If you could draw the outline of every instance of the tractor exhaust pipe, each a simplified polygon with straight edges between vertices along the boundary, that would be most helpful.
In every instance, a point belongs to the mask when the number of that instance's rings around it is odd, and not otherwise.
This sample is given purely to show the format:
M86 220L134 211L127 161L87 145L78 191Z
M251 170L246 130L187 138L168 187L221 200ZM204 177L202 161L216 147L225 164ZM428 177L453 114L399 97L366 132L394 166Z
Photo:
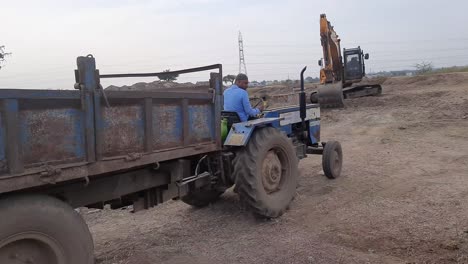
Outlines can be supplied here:
M303 131L307 131L306 128L305 122L306 114L306 98L304 86L304 72L306 71L307 67L306 65L302 70L300 75L301 81L300 101L300 117L302 121L302 125Z

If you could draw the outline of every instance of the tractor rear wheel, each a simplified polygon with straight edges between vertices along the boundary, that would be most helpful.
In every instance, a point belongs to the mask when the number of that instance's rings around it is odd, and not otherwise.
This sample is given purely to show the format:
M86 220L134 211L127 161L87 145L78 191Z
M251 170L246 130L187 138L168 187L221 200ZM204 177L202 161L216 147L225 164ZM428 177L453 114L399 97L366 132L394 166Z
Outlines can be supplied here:
M334 179L339 177L341 173L342 168L343 158L342 149L340 143L336 141L330 141L326 142L323 153L322 162L322 166L325 176L330 179Z
M295 196L298 182L298 160L296 156L295 150L289 138L288 138L276 129L271 127L256 129L247 146L238 152L234 160L234 173L236 188L242 202L252 211L258 216L270 218L277 217L283 214L288 207Z

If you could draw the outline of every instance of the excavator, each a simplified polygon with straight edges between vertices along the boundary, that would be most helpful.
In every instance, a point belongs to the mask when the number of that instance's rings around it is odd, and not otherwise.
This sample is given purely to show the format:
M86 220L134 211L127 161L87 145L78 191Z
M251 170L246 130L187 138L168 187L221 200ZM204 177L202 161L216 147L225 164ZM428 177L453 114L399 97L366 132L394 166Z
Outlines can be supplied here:
M382 94L382 87L378 84L366 84L360 83L365 75L365 65L364 60L369 59L369 54L363 52L359 45L357 48L344 49L341 54L340 39L334 28L327 19L325 14L320 14L320 31L321 43L323 50L323 58L317 62L321 68L320 73L320 84L318 90L310 94L310 99L311 103L319 103L322 108L339 108L344 107L344 99L368 96L375 96Z

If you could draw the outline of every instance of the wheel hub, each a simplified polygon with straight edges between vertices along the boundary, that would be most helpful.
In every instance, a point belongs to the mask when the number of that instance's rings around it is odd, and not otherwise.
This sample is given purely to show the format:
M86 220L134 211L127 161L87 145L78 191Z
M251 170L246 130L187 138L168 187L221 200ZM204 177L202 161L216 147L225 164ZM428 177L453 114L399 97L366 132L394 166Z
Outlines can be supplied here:
M262 181L264 188L267 193L272 193L280 189L279 187L281 182L282 174L282 167L281 162L277 155L275 151L269 151L266 156L263 162L262 167Z
M333 167L334 172L337 176L340 172L341 168L341 160L339 155L337 151L335 151L337 150L333 151L333 164L334 162Z
M44 234L33 232L29 232L25 233L17 234L0 243L0 263L23 264L66 264L64 253L55 240Z

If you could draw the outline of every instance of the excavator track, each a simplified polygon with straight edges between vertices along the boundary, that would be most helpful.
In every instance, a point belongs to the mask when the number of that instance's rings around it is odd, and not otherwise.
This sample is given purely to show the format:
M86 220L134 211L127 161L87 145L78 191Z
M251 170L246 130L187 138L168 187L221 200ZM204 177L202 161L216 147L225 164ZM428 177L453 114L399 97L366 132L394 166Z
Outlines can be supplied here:
M310 95L310 99L311 103L319 103L321 108L344 108L344 99L348 99L369 96L377 96L382 94L382 89L381 85L362 85L344 88L344 90L340 84L328 84L324 85L321 85L318 90Z
M381 85L376 84L374 85L362 85L354 86L347 88L343 89L343 95L344 99L348 99L361 97L370 96L376 96L382 94L382 89Z

